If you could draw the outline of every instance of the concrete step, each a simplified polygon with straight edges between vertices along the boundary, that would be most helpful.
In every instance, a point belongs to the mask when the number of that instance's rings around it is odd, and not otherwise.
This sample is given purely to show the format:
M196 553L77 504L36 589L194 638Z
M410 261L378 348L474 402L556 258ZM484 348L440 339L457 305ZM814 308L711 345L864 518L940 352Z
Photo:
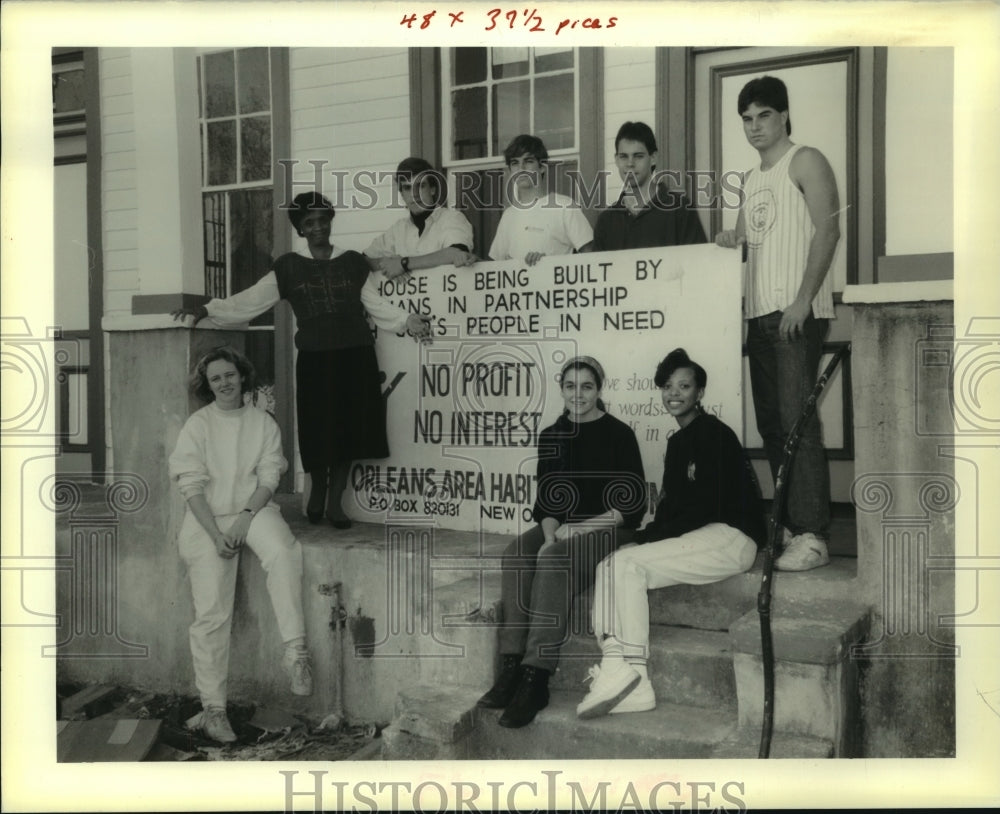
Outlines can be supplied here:
M730 711L708 709L665 703L648 712L612 715L586 720L577 718L576 706L583 697L582 693L557 689L552 691L549 706L540 712L531 724L521 729L507 729L497 724L502 711L482 709L471 749L471 757L481 759L600 759L706 758L711 756L714 747L735 731L735 722Z
M514 730L497 725L502 711L480 709L475 705L480 693L467 689L425 685L402 691L397 701L397 713L391 726L383 731L384 759L623 759L671 757L684 758L710 757L713 748L736 730L732 712L691 708L683 705L661 704L653 711L580 720L575 711L583 693L553 688L549 704L529 726Z
M746 613L755 610L762 572L761 556L748 572L708 585L677 585L648 592L651 624L656 624L725 631ZM434 567L434 590L454 608L465 604L469 612L477 607L489 608L500 596L499 556L485 554L477 560L479 565L472 569L469 559L448 556L445 568ZM772 591L775 603L783 601L838 600L850 597L855 590L856 560L849 558L832 558L828 566L806 572L774 572ZM574 600L571 624L574 631L592 633L590 618L591 596L588 591Z
M677 625L713 630L728 630L731 624L748 612L755 610L762 574L763 554L759 554L754 565L749 571L709 585L678 585L649 592L650 623ZM852 558L833 557L827 566L805 572L773 572L772 593L775 601L796 601L812 599L838 600L850 597L855 592L856 560Z
M500 594L500 555L510 541L509 536L414 525L410 528L357 523L349 530L337 531L327 524L309 525L301 514L301 495L278 495L277 499L292 530L303 543L321 543L347 549L366 548L381 552L391 540L420 576L422 584L432 585L434 590L447 585L457 585L470 589L469 603L488 607ZM752 570L717 583L701 586L678 585L649 592L650 623L691 627L709 630L727 630L732 623L756 607L756 598L760 585L763 555L759 554ZM840 599L853 594L857 560L850 557L832 557L829 565L805 573L775 572L773 590L774 599ZM574 611L575 629L589 630L590 597L585 595L576 601Z
M418 683L402 689L397 695L393 720L381 733L383 746L381 757L385 760L456 760L473 758L470 750L480 711L476 705L482 690L437 683Z
M851 647L866 637L870 621L870 608L845 599L838 600L784 600L773 603L771 625L775 659L775 692L774 725L776 730L820 738L832 742L837 757L855 757L861 749L859 680L858 663L851 655ZM730 633L737 687L740 726L760 721L763 710L763 675L759 618L757 612L747 614L731 626Z
M833 744L830 740L778 731L773 732L768 757L772 759L827 759L835 757ZM761 732L760 721L754 726L739 727L715 746L710 757L717 759L758 759L759 752Z
M658 702L723 710L736 711L736 689L729 635L721 632L652 625L650 632L650 649L649 674ZM601 653L594 637L574 636L561 651L559 668L550 683L551 687L586 693L589 687L585 682L589 667L600 662Z
M759 727L737 729L732 712L662 702L649 712L612 715L586 720L577 718L575 708L583 694L553 687L549 704L527 728L509 729L497 725L502 711L479 709L475 704L480 694L467 688L419 685L400 692L395 720L382 734L384 760L583 759L756 758L759 746ZM777 732L772 737L771 758L825 758L833 756L833 744L817 738Z
M755 610L762 576L762 554L751 570L710 585L678 585L648 591L650 623L707 630L725 631L746 613ZM451 586L452 590L441 595L453 603L465 592L470 611L476 606L487 607L500 597L499 555L486 553L472 558L451 555L441 560L435 557L433 569L435 592L440 587ZM806 572L774 572L772 594L774 603L819 600L835 601L850 597L855 592L856 559L834 557L828 566ZM574 600L571 623L573 631L592 632L590 613L592 598L589 591Z

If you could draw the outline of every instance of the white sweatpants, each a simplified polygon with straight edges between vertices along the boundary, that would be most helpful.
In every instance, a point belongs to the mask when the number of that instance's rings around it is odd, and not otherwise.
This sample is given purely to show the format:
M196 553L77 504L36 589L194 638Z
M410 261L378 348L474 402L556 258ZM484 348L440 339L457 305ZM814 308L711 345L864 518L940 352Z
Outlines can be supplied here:
M187 566L191 585L195 616L189 632L196 684L203 706L225 706L231 629L239 556L228 559L220 557L211 539L189 510L183 521L179 537L180 556ZM277 506L270 503L253 517L247 536L247 544L257 555L266 574L266 582L282 640L287 642L305 635L302 599L302 549L283 519ZM216 516L219 529L226 531L237 515Z
M592 608L593 626L599 642L609 635L622 644L626 658L648 659L649 633L649 619L648 590L679 584L708 584L748 570L755 560L757 548L753 540L737 529L723 523L713 523L681 536L624 548L603 560L596 570L594 600Z

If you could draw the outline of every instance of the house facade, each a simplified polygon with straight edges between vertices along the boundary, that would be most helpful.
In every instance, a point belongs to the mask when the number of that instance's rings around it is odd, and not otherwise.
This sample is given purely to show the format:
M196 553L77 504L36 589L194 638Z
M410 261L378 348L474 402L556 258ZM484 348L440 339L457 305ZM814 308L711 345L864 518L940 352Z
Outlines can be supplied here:
M209 339L182 340L169 311L237 291L259 278L297 240L281 209L297 192L318 187L337 204L333 241L359 252L399 217L390 173L403 156L422 155L446 174L453 201L473 223L476 253L485 256L502 206L502 148L518 132L535 132L548 144L558 188L575 193L591 218L620 192L613 159L614 134L624 120L646 120L658 135L659 166L673 170L695 200L709 236L735 221L736 209L725 205L724 172L745 170L754 163L735 111L734 95L747 78L769 72L787 79L796 139L821 146L833 164L842 199L842 241L833 268L838 315L826 350L854 341L854 361L822 405L835 501L859 507L854 585L873 614L860 693L865 729L858 752L867 756L941 756L954 753L954 630L940 620L955 611L947 565L955 553L953 463L941 457L932 436L896 420L896 435L871 438L873 415L920 412L932 417L948 411L947 381L922 389L914 381L913 348L951 320L952 235L952 123L948 116L927 117L925 97L951 98L953 56L950 49L850 48L258 48L142 48L56 49L53 76L79 69L78 94L62 112L64 160L57 159L58 230L56 314L77 350L66 400L62 466L104 479L164 458L189 406L169 393L182 387L187 363ZM264 371L290 462L295 460L292 316L283 306L238 337ZM165 552L176 533L179 502L161 472L146 478L155 512L119 527L119 546L134 577L148 564L183 591ZM912 492L922 509L896 517L878 498L873 476ZM934 153L939 195L928 199L912 166L918 129L921 154ZM930 607L915 600L903 637L887 585L913 596L930 589ZM927 504L921 486L896 475L912 471L940 473L946 498ZM875 399L886 370L902 378L896 402ZM744 409L744 436L749 449L760 446L750 411ZM302 488L295 466L282 486L291 493ZM140 596L122 594L127 609L141 616ZM359 707L365 673L349 679ZM887 356L858 356L859 339ZM147 430L166 424L167 435L150 444ZM185 658L174 635L164 657ZM71 236L86 235L86 252L72 251ZM915 703L929 714L916 722L905 711ZM85 126L71 134L81 103ZM167 370L150 380L150 364ZM125 662L113 675L129 676ZM762 455L757 468L768 482Z

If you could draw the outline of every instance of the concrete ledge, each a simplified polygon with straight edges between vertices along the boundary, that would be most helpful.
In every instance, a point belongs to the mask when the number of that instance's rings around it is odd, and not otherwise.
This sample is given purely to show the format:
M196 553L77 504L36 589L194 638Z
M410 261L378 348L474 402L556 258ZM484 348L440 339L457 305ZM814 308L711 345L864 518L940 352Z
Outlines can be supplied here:
M424 684L410 687L400 691L396 704L396 715L391 725L383 731L382 758L388 760L451 760L470 759L472 734L477 722L479 690L465 690L436 684L432 686Z
M836 757L851 757L860 755L860 704L857 663L850 657L850 647L866 635L870 616L869 608L848 602L780 602L773 606L772 628L775 658L774 730L831 741ZM758 614L753 612L745 615L731 628L738 701L738 720L741 727L758 725L763 715L763 670Z
M455 743L473 731L477 718L478 692L438 686L419 685L401 690L396 699L396 712L393 724L399 730L415 736L445 743Z
M111 332L138 331L168 329L191 329L190 318L183 321L177 321L168 313L157 313L153 314L143 314L108 316L102 318L101 325L102 331ZM198 323L197 330L238 331L245 329L247 325L240 327L222 327L215 324L208 318Z
M748 571L718 582L703 586L678 585L649 592L650 621L655 624L681 625L708 630L728 631L733 623L745 614L755 610L762 574L763 554L759 553L753 568ZM782 572L772 582L774 601L799 601L809 599L836 600L853 594L858 561L848 557L832 557L828 566L803 573Z
M893 282L872 284L848 285L844 289L842 301L846 304L870 304L945 301L952 301L954 297L954 285L952 280L923 280L910 282Z
M870 610L865 606L845 602L780 600L772 602L772 626L775 660L819 664L834 664L844 659L851 645L861 640L867 628ZM761 656L760 619L755 609L742 617L729 629L733 652Z

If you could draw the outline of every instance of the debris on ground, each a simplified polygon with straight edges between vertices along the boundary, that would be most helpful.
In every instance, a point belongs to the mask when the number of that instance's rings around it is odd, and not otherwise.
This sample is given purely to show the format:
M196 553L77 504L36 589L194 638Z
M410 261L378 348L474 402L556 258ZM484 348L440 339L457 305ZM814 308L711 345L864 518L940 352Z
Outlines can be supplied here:
M378 740L383 724L349 724L337 713L326 716L318 726L311 726L309 721L285 710L230 703L227 708L227 715L237 739L235 743L223 745L185 727L185 722L202 710L197 698L129 689L108 685L85 687L59 684L57 708L60 712L60 729L66 730L67 711L77 720L109 721L102 727L114 731L133 726L129 721L157 722L159 726L156 741L144 756L145 761L233 761L378 759ZM75 750L68 762L106 760L111 758L85 748Z
M122 718L114 720L104 718L92 720L57 720L57 762L135 762L145 760L157 742L161 721Z
M304 729L305 725L302 721L290 713L282 710L261 707L256 709L254 714L250 721L250 725L269 733L280 733L287 734L296 729Z
M65 697L60 697L58 706L59 712L58 717L64 720L81 721L97 717L105 712L117 706L121 699L122 694L119 688L114 685L101 684L85 687Z
M331 713L322 720L318 727L319 730L329 730L333 731L338 730L344 725L344 719L342 715L335 713Z

